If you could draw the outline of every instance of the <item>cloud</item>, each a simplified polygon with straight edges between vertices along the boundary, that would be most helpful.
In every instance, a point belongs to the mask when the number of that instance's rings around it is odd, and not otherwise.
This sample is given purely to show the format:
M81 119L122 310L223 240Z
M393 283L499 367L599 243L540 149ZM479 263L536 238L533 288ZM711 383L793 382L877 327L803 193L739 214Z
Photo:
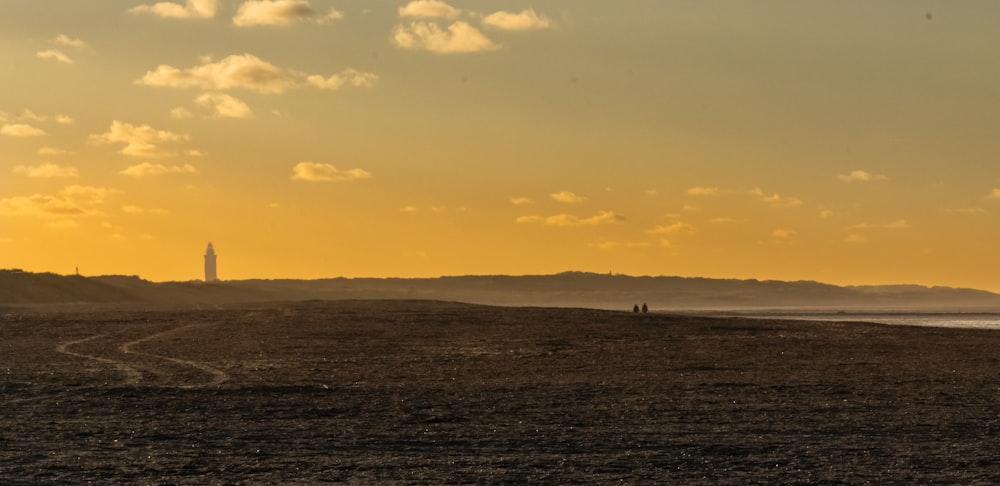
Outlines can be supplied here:
M895 229L899 230L908 229L912 226L904 219L900 219L889 223L862 223L850 226L849 229Z
M76 168L69 166L60 166L55 164L47 163L42 165L32 166L18 165L13 168L13 173L32 178L49 178L78 177L78 172Z
M533 204L535 200L525 197L510 197L510 202L515 205L524 205Z
M177 119L185 119L194 117L194 114L189 110L183 107L177 107L170 110L170 117Z
M39 58L44 59L48 59L57 61L61 63L70 64L74 64L74 61L61 51L55 50L46 50L37 52L36 55Z
M247 118L253 116L253 112L247 104L240 100L232 96L221 93L206 93L199 96L195 101L198 105L211 108L216 117L227 118Z
M690 224L678 221L669 225L659 225L647 231L648 234L663 235L670 235L682 233L689 234L695 234L694 227Z
M148 125L142 125L138 126L116 120L114 120L106 133L91 135L90 140L96 143L125 144L120 153L125 155L139 157L159 157L173 155L173 153L161 151L159 144L185 141L189 139L188 135L175 133L167 131L156 130Z
M686 194L690 196L716 196L721 194L722 190L717 187L692 187L687 190Z
M580 203L585 201L588 199L585 197L576 195L575 193L568 191L561 191L561 192L550 194L550 198L558 202L570 204Z
M316 75L310 75L306 77L306 81L309 86L319 89L330 90L335 90L347 85L355 87L373 87L378 80L378 76L372 73L362 72L352 69L346 69L340 73L327 77Z
M146 162L130 166L118 173L136 178L174 174L191 174L198 173L198 169L191 164L175 165L166 165L162 164Z
M150 5L141 5L128 10L132 14L147 13L163 18L191 19L204 18L210 18L214 17L217 9L217 0L187 0L184 5L174 2L160 2Z
M232 21L234 25L243 27L260 25L287 26L298 22L311 20L318 23L322 23L343 18L343 14L335 9L326 14L321 14L313 9L308 0L248 0L241 5Z
M38 128L25 124L6 124L0 127L0 135L12 137L33 137L46 135L46 132Z
M862 235L854 233L856 234L851 234L846 236L842 241L846 243L857 244L865 243L868 241L866 237Z
M50 220L63 220L104 215L97 207L119 192L110 188L88 186L72 185L64 188L54 195L47 195L37 194L30 196L21 196L4 198L0 199L0 215L33 217Z
M530 224L535 223L549 226L564 227L570 227L609 224L617 224L627 222L625 217L612 211L601 211L592 217L583 218L569 214L560 214L546 217L538 216L524 216L516 218L516 222L522 224Z
M995 188L991 190L991 191L987 196L988 199L1000 199L1000 188Z
M411 205L410 205L400 208L400 211L406 213L414 213L419 211L418 207Z
M796 234L796 230L786 229L777 229L771 232L771 236L773 239L780 240L786 240L792 238Z
M802 205L802 201L798 198L793 196L783 196L776 193L769 195L765 194L761 189L757 188L748 191L748 194L756 197L769 206L775 208L785 208L796 207Z
M56 115L55 119L56 123L65 125L69 125L75 123L75 121L72 117L65 115Z
M844 182L868 182L888 179L883 175L872 174L862 170L855 170L847 174L842 174L837 176L838 179Z
M168 210L157 208L145 208L137 206L131 205L126 205L121 208L124 213L134 215L147 214L162 215L169 214Z
M81 48L86 47L86 43L79 39L75 39L68 36L64 34L59 34L54 40L55 43L61 45L74 48Z
M372 174L362 169L358 168L343 171L330 164L322 163L317 163L305 161L296 164L293 168L292 180L311 181L328 181L332 182L343 181L351 181L371 178Z
M414 50L424 50L437 53L467 53L495 50L500 47L476 28L463 21L455 21L444 30L436 24L432 22L415 21L407 25L397 25L394 29L392 35L392 42L400 48Z
M160 65L155 70L146 72L142 79L138 80L137 84L158 87L193 88L218 91L240 88L268 94L280 94L294 87L309 86L325 89L332 89L334 84L338 87L346 84L357 87L369 87L378 79L376 75L348 69L337 75L327 78L278 67L250 54L231 55L217 62L207 58L203 60L201 65L187 69L180 69L167 65Z
M414 0L397 10L400 17L439 18L455 19L461 14L460 10L453 7L444 2L437 0Z
M638 248L645 248L653 245L649 242L625 242L605 240L588 245L598 249L608 251L623 248L627 249Z
M37 153L40 155L57 156L70 155L74 154L74 152L62 149L55 148L46 146L39 149Z
M543 16L540 16L531 8L523 10L519 13L514 13L503 11L498 11L483 18L483 24L492 27L504 30L514 30L519 31L523 30L546 29L552 26L551 20Z

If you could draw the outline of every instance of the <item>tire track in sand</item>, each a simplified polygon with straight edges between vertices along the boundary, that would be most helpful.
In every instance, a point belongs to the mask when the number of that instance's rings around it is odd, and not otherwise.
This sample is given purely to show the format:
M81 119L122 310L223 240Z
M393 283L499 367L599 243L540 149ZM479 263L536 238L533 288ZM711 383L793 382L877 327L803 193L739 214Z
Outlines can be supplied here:
M58 353L94 361L109 365L124 374L125 378L119 385L134 386L143 380L143 373L136 368L125 363L125 362L104 357L79 353L69 350L69 348L87 342L107 337L109 334L98 334L81 339L65 342L58 345L55 349Z
M73 351L69 348L92 341L109 338L114 335L105 333L62 343L56 346L55 351L62 354L75 357L98 362L110 366L122 373L125 378L116 385L123 386L136 386L148 380L147 374L151 374L164 378L169 379L171 375L146 364L138 365L120 359L116 359L106 356L86 354ZM186 367L198 370L210 376L209 380L203 383L181 385L177 386L185 389L216 386L228 380L230 376L221 370L199 362L151 353L133 350L133 346L170 334L182 332L200 324L188 324L151 334L136 340L118 344L116 348L121 354L126 356L131 355L165 361Z
M211 376L211 378L207 383L180 385L177 387L186 389L207 387L220 385L229 379L229 375L223 371L200 362L171 357L157 354L133 350L133 346L171 334L182 332L190 328L202 326L204 324L188 324L149 335L139 339L120 344L118 350L127 355L129 354L153 358L162 360L199 370Z

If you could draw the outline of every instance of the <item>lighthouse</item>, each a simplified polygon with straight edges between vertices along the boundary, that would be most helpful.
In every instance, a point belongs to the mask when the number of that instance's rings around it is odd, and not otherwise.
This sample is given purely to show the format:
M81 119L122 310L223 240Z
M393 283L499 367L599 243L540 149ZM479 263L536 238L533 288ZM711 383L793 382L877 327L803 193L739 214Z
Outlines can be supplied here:
M213 282L218 280L217 276L216 255L212 243L208 243L206 252L204 256L204 260L205 282Z

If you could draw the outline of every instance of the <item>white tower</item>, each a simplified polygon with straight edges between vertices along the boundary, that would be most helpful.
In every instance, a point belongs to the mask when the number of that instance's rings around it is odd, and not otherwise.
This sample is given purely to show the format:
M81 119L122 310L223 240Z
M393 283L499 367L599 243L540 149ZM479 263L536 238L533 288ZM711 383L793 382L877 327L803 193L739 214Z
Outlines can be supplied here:
M218 280L217 276L216 255L211 241L208 245L204 258L205 282L212 282Z

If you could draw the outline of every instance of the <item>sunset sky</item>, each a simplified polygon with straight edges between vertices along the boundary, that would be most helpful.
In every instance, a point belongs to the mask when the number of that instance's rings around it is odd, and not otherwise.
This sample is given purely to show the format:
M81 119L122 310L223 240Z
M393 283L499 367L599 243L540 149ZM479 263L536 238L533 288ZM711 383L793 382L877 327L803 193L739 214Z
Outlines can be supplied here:
M502 1L222 0L4 0L0 10L0 267L40 272L137 275L153 281L201 279L204 248L214 242L221 279L540 274L572 270L634 274L821 281L838 284L912 283L1000 289L1000 1L762 1L584 0Z

